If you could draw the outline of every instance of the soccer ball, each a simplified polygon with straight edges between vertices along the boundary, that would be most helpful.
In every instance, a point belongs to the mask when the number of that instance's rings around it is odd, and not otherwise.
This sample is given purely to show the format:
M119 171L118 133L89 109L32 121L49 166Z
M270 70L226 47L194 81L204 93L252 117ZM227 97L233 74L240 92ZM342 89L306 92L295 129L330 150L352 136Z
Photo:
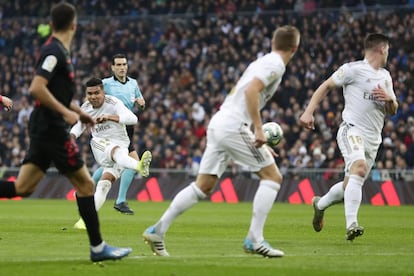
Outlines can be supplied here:
M263 124L263 131L267 140L267 144L272 147L278 145L283 138L283 131L281 127L278 123L274 122L270 122Z

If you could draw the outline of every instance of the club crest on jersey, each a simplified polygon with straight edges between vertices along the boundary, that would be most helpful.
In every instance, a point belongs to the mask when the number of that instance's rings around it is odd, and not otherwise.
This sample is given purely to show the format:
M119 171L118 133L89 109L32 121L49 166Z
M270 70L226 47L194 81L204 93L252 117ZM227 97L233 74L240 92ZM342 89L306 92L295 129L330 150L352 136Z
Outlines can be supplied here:
M268 77L267 80L268 78L269 83L270 83L276 80L277 78L277 73L274 71L272 71Z
M342 68L338 69L337 73L336 74L336 75L338 79L342 79L344 76L344 70L345 69Z

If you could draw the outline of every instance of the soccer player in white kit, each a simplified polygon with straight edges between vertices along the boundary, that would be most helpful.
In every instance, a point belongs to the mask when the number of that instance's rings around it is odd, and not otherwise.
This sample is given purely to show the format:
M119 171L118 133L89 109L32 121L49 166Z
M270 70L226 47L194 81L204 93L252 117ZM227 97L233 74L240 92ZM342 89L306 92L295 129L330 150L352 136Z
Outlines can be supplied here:
M103 167L103 173L96 186L94 197L96 210L99 210L103 205L110 189L115 180L119 178L123 170L127 168L135 170L141 173L149 168L149 163L142 159L138 161L130 156L128 149L130 142L126 129L126 125L132 125L137 124L138 120L135 114L126 107L118 98L105 94L103 87L103 83L101 79L93 77L86 82L86 101L82 104L81 109L96 120L96 124L91 130L92 137L90 141L91 148L95 159L99 165ZM79 120L70 130L70 134L76 139L83 133L86 128ZM80 229L85 229L82 218L73 227Z
M394 115L398 107L392 84L392 79L389 72L384 68L387 61L389 49L389 40L384 34L374 33L366 37L364 43L364 59L357 61L343 64L331 77L323 82L314 93L306 109L300 118L300 123L307 128L314 129L314 121L313 114L318 105L331 89L342 86L345 103L342 115L343 121L337 133L337 142L345 163L345 176L343 180L333 185L327 193L321 197L317 196L313 198L313 206L314 210L313 225L315 232L322 231L324 211L330 206L338 202L344 201L346 225L346 239L351 241L364 233L364 228L358 224L357 217L362 198L362 187L375 161L378 149L382 140L381 134L386 114Z
M253 213L249 230L243 245L244 250L249 253L259 254L268 257L282 257L285 252L273 248L264 240L263 229L267 216L273 205L282 182L282 176L269 149L265 144L266 140L262 127L262 120L260 111L276 91L282 79L286 66L298 49L300 38L299 30L292 26L282 26L275 30L272 40L272 51L251 63L233 89L229 93L219 111L212 117L207 130L207 145L201 161L199 172L196 180L177 194L168 208L157 223L147 228L143 234L144 239L151 247L154 254L161 256L169 256L164 243L165 234L176 217L210 194L231 159L248 167L259 176L260 182L253 201Z

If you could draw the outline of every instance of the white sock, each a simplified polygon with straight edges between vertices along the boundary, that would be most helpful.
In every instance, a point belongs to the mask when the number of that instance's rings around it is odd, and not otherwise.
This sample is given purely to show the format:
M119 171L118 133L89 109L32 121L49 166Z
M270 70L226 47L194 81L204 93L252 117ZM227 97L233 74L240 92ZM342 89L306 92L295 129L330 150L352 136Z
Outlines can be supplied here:
M138 164L139 162L135 159L129 156L128 154L128 150L125 148L120 148L118 147L113 154L113 159L116 163L125 168L128 168L133 170L137 170Z
M182 190L175 196L168 209L164 213L160 219L155 226L158 234L164 236L171 224L175 219L177 217L182 213L194 205L201 199L205 198L206 196L197 186L194 181L191 184Z
M106 200L107 195L110 189L112 184L111 183L109 180L101 180L97 183L95 193L94 195L95 207L97 211L101 208Z
M264 225L266 221L267 216L273 205L280 187L279 183L269 180L261 180L253 201L253 212L249 230L247 237L254 243L264 241L263 231Z
M97 253L102 252L106 244L103 240L102 243L96 246L91 246L91 248L92 252Z
M346 223L347 229L354 221L358 224L357 220L357 216L359 208L361 203L362 197L362 186L365 179L357 175L350 175L348 183L345 189L344 196L344 203Z
M317 205L317 209L324 210L330 206L338 202L342 201L344 197L343 182L344 181L342 181L333 185L327 193L323 196L322 196Z

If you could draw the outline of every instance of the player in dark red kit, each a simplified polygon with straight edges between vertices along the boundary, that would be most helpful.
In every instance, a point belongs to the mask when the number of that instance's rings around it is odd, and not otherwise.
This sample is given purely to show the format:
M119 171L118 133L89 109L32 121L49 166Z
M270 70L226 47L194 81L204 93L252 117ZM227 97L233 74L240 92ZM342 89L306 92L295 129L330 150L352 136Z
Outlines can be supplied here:
M94 183L80 155L77 145L71 138L69 134L69 128L79 120L90 126L94 125L94 120L80 109L76 104L72 103L72 99L75 93L74 70L71 60L70 47L76 28L77 16L74 6L65 2L61 2L52 7L51 16L52 35L42 48L39 59L36 65L36 72L29 89L30 93L36 100L36 104L30 118L29 125L30 147L24 160L18 176L15 182L0 181L0 197L28 196L33 193L36 187L45 174L47 169L53 164L58 170L68 178L76 189L77 201L80 215L85 222L91 247L90 255L91 261L100 261L112 259L120 259L126 256L131 252L131 248L118 248L107 245L101 237L99 221L94 202Z

